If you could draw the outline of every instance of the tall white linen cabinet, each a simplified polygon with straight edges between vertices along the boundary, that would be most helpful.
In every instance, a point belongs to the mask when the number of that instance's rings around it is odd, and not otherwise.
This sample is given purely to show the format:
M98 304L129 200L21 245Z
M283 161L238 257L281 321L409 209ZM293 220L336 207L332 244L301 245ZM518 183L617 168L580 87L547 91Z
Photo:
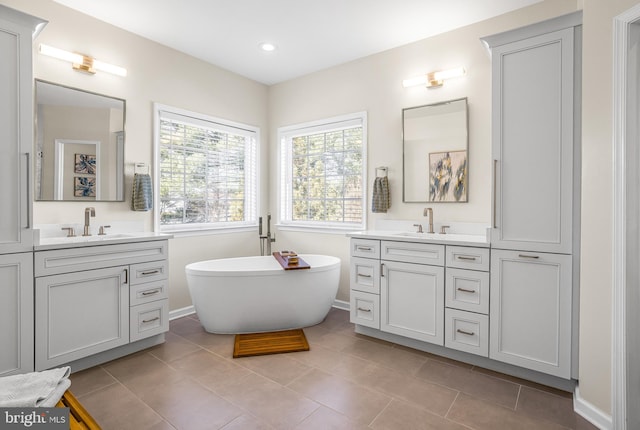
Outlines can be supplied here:
M32 200L31 156L33 143L33 95L32 40L46 23L42 20L0 5L0 219L0 346L0 377L34 370L34 345Z
M490 358L567 379L577 378L577 328L580 168L581 11L537 24L481 39L490 48L492 65L492 130L493 198L491 240L490 323Z

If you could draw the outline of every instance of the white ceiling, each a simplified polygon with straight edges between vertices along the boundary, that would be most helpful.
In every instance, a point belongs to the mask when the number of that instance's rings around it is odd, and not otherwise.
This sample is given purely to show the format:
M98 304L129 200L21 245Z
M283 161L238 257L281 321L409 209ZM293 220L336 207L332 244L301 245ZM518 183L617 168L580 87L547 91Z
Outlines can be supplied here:
M267 84L280 82L419 40L536 3L543 0L90 0L54 0L59 3L139 35L257 81ZM259 43L269 41L277 46L276 51L268 53L259 50Z

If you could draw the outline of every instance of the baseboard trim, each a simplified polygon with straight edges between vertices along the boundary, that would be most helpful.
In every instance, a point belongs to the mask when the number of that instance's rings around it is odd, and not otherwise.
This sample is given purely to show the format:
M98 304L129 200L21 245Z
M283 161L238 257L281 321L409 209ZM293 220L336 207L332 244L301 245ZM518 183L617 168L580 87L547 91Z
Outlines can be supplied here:
M332 306L335 308L348 311L350 310L350 303L346 301L335 299Z
M193 305L185 307L179 309L171 310L169 313L169 321L179 318L183 317L188 315L195 314L195 309Z
M592 404L581 397L580 393L579 386L576 386L574 392L574 411L580 415L592 424L602 430L613 430L613 425L612 416L608 415Z

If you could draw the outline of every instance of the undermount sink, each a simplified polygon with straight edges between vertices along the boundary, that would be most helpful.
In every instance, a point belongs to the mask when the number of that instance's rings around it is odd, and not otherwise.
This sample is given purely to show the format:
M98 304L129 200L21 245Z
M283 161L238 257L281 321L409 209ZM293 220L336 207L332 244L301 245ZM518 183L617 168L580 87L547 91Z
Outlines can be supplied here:
M85 236L59 237L40 238L40 245L52 244L92 242L99 241L117 240L135 237L136 236L132 234L118 233L99 235Z
M451 233L440 234L438 233L402 232L399 232L391 234L399 237L404 237L413 238L436 241L459 241L476 242L480 242L487 241L485 237L478 235Z

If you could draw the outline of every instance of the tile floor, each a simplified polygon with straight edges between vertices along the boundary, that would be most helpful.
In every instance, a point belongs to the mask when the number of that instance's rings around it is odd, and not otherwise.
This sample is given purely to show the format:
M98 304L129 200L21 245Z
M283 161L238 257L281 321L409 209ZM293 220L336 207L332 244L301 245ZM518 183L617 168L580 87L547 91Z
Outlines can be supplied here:
M207 334L195 315L173 321L164 344L72 375L71 390L105 430L216 429L232 430L271 429L388 429L392 430L429 429L465 430L474 429L595 429L592 425L573 412L570 394L425 353L356 334L346 311L332 309L324 323L304 329L312 350L305 352L232 359L233 336Z

